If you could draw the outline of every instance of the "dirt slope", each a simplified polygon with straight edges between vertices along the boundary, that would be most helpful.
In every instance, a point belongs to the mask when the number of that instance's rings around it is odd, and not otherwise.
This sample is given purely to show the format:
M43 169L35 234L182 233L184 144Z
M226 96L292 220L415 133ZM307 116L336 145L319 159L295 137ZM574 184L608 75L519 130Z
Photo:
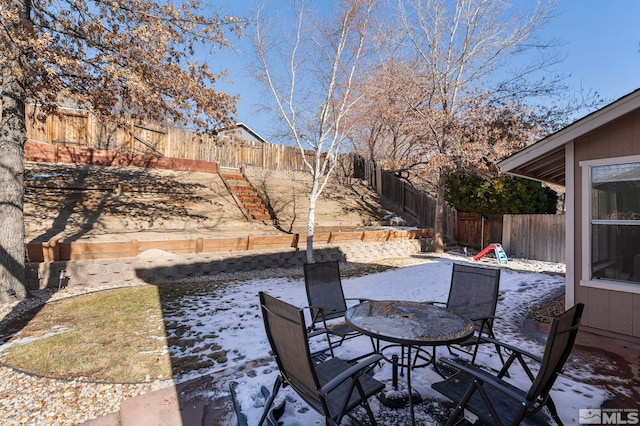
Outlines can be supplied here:
M108 240L191 238L197 236L210 238L233 236L276 234L284 232L306 233L308 206L308 192L311 182L310 176L302 172L266 172L256 169L247 169L247 175L254 186L260 188L278 216L277 227L270 223L248 222L227 190L219 175L199 172L185 172L129 167L108 167L30 162L26 164L25 219L27 242L44 241L54 238L64 241L74 241L79 239ZM326 189L317 206L316 231L337 230L354 230L360 227L380 224L390 212L375 193L359 180L352 180L349 186L333 181Z

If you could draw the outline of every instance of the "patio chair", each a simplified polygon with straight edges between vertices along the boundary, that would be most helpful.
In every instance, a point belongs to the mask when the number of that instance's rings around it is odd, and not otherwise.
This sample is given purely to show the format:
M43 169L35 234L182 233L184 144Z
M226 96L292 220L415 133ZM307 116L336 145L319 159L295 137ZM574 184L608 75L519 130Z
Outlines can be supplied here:
M334 356L333 349L342 344L345 340L363 335L345 323L344 319L348 301L356 300L361 303L364 299L345 299L341 279L339 261L330 261L310 264L306 263L303 265L305 281L305 285L311 318L311 324L308 331L317 335L320 331L326 333L330 352ZM374 353L376 348L375 341L371 339Z
M479 345L486 342L483 337L495 339L493 328L497 303L501 269L474 266L454 263L453 267L449 294L446 304L441 302L427 302L442 305L467 318L474 322L475 332L469 339L448 348L462 351L472 356L471 364L475 363ZM499 346L495 346L503 365L504 360Z
M497 343L510 352L510 356L498 374L494 375L476 366L457 363L452 360L442 359L441 361L458 371L446 380L432 384L432 388L457 403L446 425L454 425L463 421L467 410L487 424L504 425L516 425L527 419L548 425L549 421L542 411L545 406L557 424L562 425L554 403L549 393L557 377L560 373L572 350L578 330L584 305L578 304L553 320L550 329L542 358L505 343ZM507 382L503 379L516 358L533 383L528 390L521 389ZM525 359L539 363L539 370L535 377Z
M359 406L365 409L372 424L376 424L374 416L368 403L369 398L384 389L385 385L364 373L381 359L381 355L374 355L355 364L351 364L344 360L334 357L318 363L312 361L308 343L303 310L260 291L259 296L266 333L280 373L275 382L258 426L262 425L281 386L290 385L297 394L315 410L324 416L327 424L339 425L344 416L349 415L357 424L357 420L350 415L353 410Z

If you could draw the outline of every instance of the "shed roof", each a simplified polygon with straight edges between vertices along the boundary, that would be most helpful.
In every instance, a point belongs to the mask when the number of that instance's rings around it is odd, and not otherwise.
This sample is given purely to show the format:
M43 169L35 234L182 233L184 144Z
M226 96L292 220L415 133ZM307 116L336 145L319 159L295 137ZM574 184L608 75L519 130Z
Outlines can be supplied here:
M500 162L498 166L507 173L547 182L565 185L565 144L577 138L597 129L618 118L640 107L640 88L612 103L580 119L572 124L521 150Z
M243 122L239 122L234 125L220 129L215 133L222 135L226 135L233 132L237 129L243 129L247 133L253 137L257 141L263 143L268 143L266 139L265 139Z

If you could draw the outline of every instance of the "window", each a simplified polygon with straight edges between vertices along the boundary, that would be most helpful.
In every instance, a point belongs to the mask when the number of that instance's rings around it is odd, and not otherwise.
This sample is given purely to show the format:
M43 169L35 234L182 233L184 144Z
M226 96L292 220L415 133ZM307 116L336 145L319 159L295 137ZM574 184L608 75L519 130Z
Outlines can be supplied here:
M588 168L590 172L590 199L589 214L591 267L589 273L590 280L605 280L640 284L640 162L622 162L615 164L592 165Z

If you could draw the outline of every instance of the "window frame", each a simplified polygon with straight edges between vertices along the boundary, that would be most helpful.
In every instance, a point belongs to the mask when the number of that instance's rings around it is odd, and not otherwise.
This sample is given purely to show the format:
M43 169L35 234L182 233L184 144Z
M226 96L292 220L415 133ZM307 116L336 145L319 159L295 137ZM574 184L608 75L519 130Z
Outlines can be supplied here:
M580 286L640 294L640 283L635 283L604 279L591 279L592 259L592 225L602 224L613 225L629 225L632 221L634 226L640 226L640 221L634 220L627 221L621 220L612 220L592 219L592 189L591 185L592 181L592 167L631 163L640 163L640 155L631 155L633 156L616 157L592 160L588 160L579 162L582 177L581 188L582 193L581 226L582 251L581 260L582 264Z

